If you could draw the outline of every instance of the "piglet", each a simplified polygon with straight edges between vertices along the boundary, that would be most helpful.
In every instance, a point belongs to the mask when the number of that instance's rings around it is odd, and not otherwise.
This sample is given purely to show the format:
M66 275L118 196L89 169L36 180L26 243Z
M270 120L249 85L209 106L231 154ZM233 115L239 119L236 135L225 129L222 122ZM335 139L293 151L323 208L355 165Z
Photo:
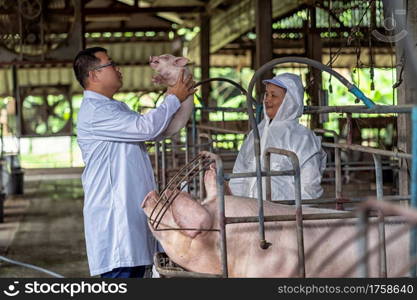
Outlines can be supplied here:
M186 66L189 61L186 57L178 57L168 54L164 54L159 56L151 56L149 60L151 68L155 70L158 73L152 77L152 83L169 87L175 84L182 69L184 69L184 79L191 73ZM185 101L181 103L181 106L174 116L167 128L161 136L162 138L169 137L177 133L182 128L184 128L191 116L193 108L193 96L189 96Z

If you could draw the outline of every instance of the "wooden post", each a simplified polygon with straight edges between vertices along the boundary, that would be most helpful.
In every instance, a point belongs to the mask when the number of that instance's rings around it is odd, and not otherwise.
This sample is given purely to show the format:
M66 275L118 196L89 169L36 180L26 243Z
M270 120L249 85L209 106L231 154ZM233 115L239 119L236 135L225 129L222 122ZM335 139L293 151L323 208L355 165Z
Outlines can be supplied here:
M397 105L411 104L417 105L417 89L411 66L407 61L407 56L406 56L400 40L396 42L397 77L400 78L400 74L403 67L403 81L398 88ZM407 114L398 114L397 124L398 136L398 141L397 146L400 151L411 153L411 117ZM403 12L401 15L401 11L396 12L396 18L406 17L409 30L406 34L413 34L413 40L416 40L417 34L417 2L408 0L407 6L404 0L398 0L402 2ZM409 169L411 172L411 165L404 160L400 160L399 181L399 195L410 195L410 182ZM386 18L392 16L385 14ZM397 30L401 30L399 27Z
M256 0L255 3L256 32L256 52L255 65L256 69L273 59L272 36L272 5L271 0ZM264 90L264 86L260 83L262 79L270 78L273 76L272 70L264 74L261 79L257 84L256 90L258 96L262 94Z
M322 43L320 38L320 34L317 29L316 14L316 7L310 7L309 11L310 15L309 22L306 23L304 31L305 33L305 43L306 56L317 61L322 62ZM320 91L322 87L322 80L321 71L315 68L309 67L309 71L306 84L307 92L311 100L310 105L315 106L320 106ZM310 128L320 128L319 119L319 115L313 113L310 120Z
M205 13L201 13L200 18L200 53L201 76L201 80L210 78L210 16ZM201 86L202 96L203 105L206 106L213 107L217 106L217 103L213 103L212 99L210 97L210 84L205 84ZM208 114L204 112L202 114L202 121L204 122L208 121Z

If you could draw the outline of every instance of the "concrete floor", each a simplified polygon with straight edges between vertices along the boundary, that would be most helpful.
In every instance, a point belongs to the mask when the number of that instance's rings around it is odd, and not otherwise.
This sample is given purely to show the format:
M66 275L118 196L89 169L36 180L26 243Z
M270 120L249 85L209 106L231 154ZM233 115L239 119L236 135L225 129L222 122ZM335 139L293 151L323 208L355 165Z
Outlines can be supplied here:
M8 197L5 203L5 218L4 223L0 223L0 254L8 258L40 267L62 275L65 277L80 278L90 277L89 273L85 246L82 211L83 207L83 192L80 178L82 170L80 167L70 169L25 170L24 195ZM0 261L0 277L17 277L21 278L34 277L51 277L50 275L34 270ZM363 194L368 195L376 192L367 184L362 191L356 182L350 189L346 185L345 196L359 196ZM334 188L332 184L324 186L328 196L334 195Z
M37 266L68 277L89 277L84 237L82 212L83 204L83 192L79 172L73 172L68 174L25 174L25 195L8 197L5 203L5 222L0 225L0 254L8 258ZM51 277L50 275L26 268L8 263L0 262L0 277Z

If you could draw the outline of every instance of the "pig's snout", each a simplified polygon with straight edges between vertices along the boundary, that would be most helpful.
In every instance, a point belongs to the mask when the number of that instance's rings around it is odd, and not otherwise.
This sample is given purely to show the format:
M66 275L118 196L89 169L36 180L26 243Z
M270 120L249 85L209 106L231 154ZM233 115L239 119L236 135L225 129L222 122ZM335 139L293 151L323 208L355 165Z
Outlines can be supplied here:
M154 56L150 56L149 58L149 62L152 64L155 64L159 63L158 58Z

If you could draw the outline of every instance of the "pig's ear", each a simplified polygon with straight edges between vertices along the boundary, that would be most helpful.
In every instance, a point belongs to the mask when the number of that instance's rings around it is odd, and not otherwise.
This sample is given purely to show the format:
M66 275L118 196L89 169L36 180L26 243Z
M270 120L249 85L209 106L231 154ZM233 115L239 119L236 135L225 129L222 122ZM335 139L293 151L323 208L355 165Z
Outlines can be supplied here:
M174 65L180 67L186 66L189 61L187 58L183 57L179 57L174 60Z
M141 204L141 207L144 208L145 208L150 205L154 202L156 203L158 198L159 198L158 193L154 190L152 191L150 191L145 197Z
M204 183L206 191L206 201L212 200L216 198L217 194L217 185L216 178L217 178L215 169L215 165L212 167L213 164L211 164L209 169L205 171L204 178Z
M173 216L176 223L180 228L188 229L197 229L195 230L183 230L182 232L186 235L193 238L203 231L198 230L201 229L211 229L212 225L212 217L205 207L196 201L192 199L189 193L181 192L173 202L171 207Z

